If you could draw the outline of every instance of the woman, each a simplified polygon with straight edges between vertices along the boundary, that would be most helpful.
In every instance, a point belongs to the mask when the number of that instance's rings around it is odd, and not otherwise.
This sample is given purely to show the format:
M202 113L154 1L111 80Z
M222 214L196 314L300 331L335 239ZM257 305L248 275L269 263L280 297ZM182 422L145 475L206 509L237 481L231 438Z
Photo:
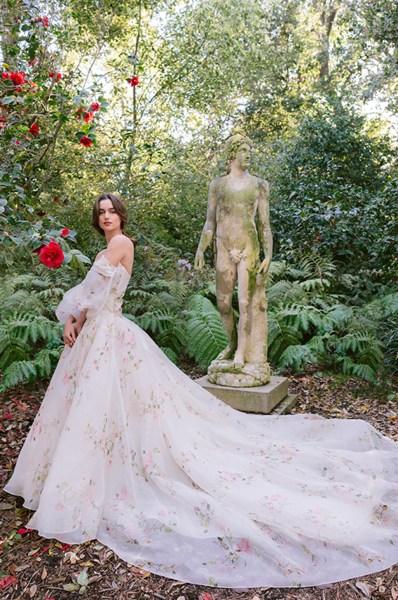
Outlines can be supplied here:
M120 199L109 194L100 196L94 205L93 224L104 235L108 246L97 257L84 282L66 293L56 312L65 325L64 337L66 346L6 490L25 499L25 506L36 511L26 526L38 530L39 534L73 544L96 538L114 550L122 559L152 572L193 583L229 587L291 587L323 584L371 573L392 566L398 558L398 446L362 420L326 420L314 415L264 416L241 414L223 404L179 371L144 332L121 315L121 301L130 277L134 254L133 244L122 234L128 215Z

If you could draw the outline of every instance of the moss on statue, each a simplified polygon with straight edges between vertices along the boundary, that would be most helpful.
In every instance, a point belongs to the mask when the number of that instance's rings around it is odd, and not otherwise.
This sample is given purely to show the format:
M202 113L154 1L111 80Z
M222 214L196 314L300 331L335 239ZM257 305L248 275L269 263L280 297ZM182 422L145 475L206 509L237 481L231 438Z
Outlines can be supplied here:
M267 323L265 289L265 283L272 255L272 237L269 221L269 187L266 181L248 173L252 148L251 142L246 136L234 135L227 142L228 170L226 175L210 182L207 217L197 251L195 261L195 268L201 268L204 263L204 253L215 235L217 252L216 269L216 283L217 303L228 338L228 344L216 361L228 361L225 367L232 370L227 373L241 374L245 365L267 365ZM236 325L232 306L232 297L236 280L238 280L239 321ZM269 376L269 368L261 369L262 377ZM260 247L263 251L265 257L260 264ZM258 229L256 225L256 216L258 220ZM262 385L265 381L255 385Z

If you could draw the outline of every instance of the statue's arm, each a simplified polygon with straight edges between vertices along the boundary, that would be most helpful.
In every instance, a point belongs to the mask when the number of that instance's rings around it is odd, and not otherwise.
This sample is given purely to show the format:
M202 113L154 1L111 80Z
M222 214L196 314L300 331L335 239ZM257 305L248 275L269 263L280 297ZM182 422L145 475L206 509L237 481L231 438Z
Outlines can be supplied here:
M209 188L208 202L206 222L203 228L199 244L196 253L194 265L196 269L201 269L204 265L204 252L210 244L216 231L216 207L217 203L216 192L216 181L212 181Z
M268 271L272 257L272 234L270 226L269 207L269 185L267 181L261 179L259 189L258 212L259 240L264 254L264 259L259 268L258 272L265 275Z

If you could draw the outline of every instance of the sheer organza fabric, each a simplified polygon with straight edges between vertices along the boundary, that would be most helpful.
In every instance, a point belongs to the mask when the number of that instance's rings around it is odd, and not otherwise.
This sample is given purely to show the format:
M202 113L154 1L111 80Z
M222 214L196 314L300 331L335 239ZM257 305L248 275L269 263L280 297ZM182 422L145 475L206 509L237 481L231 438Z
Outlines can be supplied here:
M265 416L242 414L229 408L180 372L141 329L121 315L121 301L130 276L121 264L114 268L103 255L93 266L83 283L68 292L56 312L61 321L86 309L89 316L73 348L65 348L6 490L25 499L25 506L35 511L27 525L43 535L73 544L96 538L114 550L122 559L155 573L194 583L235 588L263 586L286 587L317 585L359 576L386 568L398 561L398 445L361 420L326 420L315 415Z

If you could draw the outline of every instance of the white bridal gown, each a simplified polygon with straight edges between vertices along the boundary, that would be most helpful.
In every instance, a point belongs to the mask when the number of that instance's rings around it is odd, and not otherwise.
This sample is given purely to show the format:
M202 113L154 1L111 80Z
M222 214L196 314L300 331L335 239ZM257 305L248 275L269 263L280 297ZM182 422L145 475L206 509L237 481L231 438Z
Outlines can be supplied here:
M212 396L174 366L144 331L121 315L121 301L130 277L122 265L114 267L103 255L92 267L84 282L67 292L56 313L61 321L88 308L87 320L72 349L66 346L5 491L25 498L25 506L36 511L27 525L43 536L74 544L95 538L115 551L122 559L157 574L198 584L236 588L262 586L287 587L323 584L375 572L395 564L398 558L398 445L361 420L324 419L314 415L262 416L238 413Z

